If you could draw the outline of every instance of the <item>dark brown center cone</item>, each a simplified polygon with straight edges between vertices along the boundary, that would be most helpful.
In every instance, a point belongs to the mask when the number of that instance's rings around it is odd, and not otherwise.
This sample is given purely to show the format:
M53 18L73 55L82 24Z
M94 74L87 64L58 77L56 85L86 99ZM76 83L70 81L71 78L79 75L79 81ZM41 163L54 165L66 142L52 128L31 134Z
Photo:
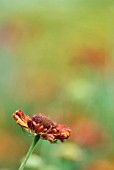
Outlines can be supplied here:
M38 124L39 122L39 124L45 126L43 127L49 129L53 124L54 126L54 123L51 119L46 116L44 116L40 114L38 115L34 115L32 118L33 121Z

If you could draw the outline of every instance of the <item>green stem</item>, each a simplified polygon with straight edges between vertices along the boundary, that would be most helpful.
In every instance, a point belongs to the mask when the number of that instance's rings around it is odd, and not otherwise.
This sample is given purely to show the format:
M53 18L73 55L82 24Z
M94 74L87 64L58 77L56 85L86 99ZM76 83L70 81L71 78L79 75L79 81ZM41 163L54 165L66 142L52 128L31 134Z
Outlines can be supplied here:
M23 170L25 166L27 161L32 153L37 143L40 138L40 135L38 135L34 137L33 143L32 143L28 152L26 156L18 170Z

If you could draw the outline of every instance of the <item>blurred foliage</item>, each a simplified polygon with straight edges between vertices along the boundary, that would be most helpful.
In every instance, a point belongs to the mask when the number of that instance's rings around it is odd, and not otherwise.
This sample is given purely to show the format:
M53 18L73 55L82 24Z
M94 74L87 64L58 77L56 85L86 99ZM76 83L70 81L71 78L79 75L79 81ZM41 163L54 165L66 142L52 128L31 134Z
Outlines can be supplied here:
M27 114L39 113L40 112L50 116L54 120L61 123L66 124L71 127L72 131L71 139L67 143L50 145L47 141L40 141L35 151L35 155L32 155L27 165L26 169L62 170L110 170L114 169L114 126L113 122L114 118L114 69L114 26L113 22L114 16L114 0L108 0L56 0L40 1L34 0L30 1L2 0L0 2L0 126L0 169L17 169L24 154L26 154L32 139L20 130L13 120L12 113L18 109L22 109Z

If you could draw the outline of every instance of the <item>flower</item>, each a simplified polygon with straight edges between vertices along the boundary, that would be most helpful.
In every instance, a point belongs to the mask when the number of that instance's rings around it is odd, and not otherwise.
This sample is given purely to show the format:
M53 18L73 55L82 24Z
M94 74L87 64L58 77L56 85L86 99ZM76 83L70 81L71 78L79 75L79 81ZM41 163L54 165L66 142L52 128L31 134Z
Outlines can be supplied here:
M32 117L28 115L26 116L24 112L21 110L17 110L13 115L14 119L15 119L17 124L18 124L25 130L31 134L31 132L33 136L34 134L34 136L39 134L44 140L47 140L51 142L49 143L53 143L57 141L58 140L60 140L62 142L65 140L63 139L68 139L71 134L71 129L68 127L64 125L58 124L54 122L48 117L44 115L40 114L36 114L32 116Z

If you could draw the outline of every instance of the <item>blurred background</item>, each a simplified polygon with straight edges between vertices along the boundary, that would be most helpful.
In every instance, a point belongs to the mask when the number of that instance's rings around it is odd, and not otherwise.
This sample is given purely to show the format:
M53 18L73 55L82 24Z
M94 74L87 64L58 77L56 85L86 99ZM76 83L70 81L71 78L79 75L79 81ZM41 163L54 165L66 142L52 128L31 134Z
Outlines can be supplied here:
M69 126L72 130L72 134L69 140L64 143L51 144L47 141L40 140L33 154L27 163L26 170L114 170L114 81L114 1L112 0L54 0L44 0L40 1L34 0L30 1L26 0L22 1L14 0L0 0L0 170L17 170L31 143L32 137L28 136L13 120L12 115L16 110L21 109L27 114L31 115L37 113L43 113L51 118L56 122Z

